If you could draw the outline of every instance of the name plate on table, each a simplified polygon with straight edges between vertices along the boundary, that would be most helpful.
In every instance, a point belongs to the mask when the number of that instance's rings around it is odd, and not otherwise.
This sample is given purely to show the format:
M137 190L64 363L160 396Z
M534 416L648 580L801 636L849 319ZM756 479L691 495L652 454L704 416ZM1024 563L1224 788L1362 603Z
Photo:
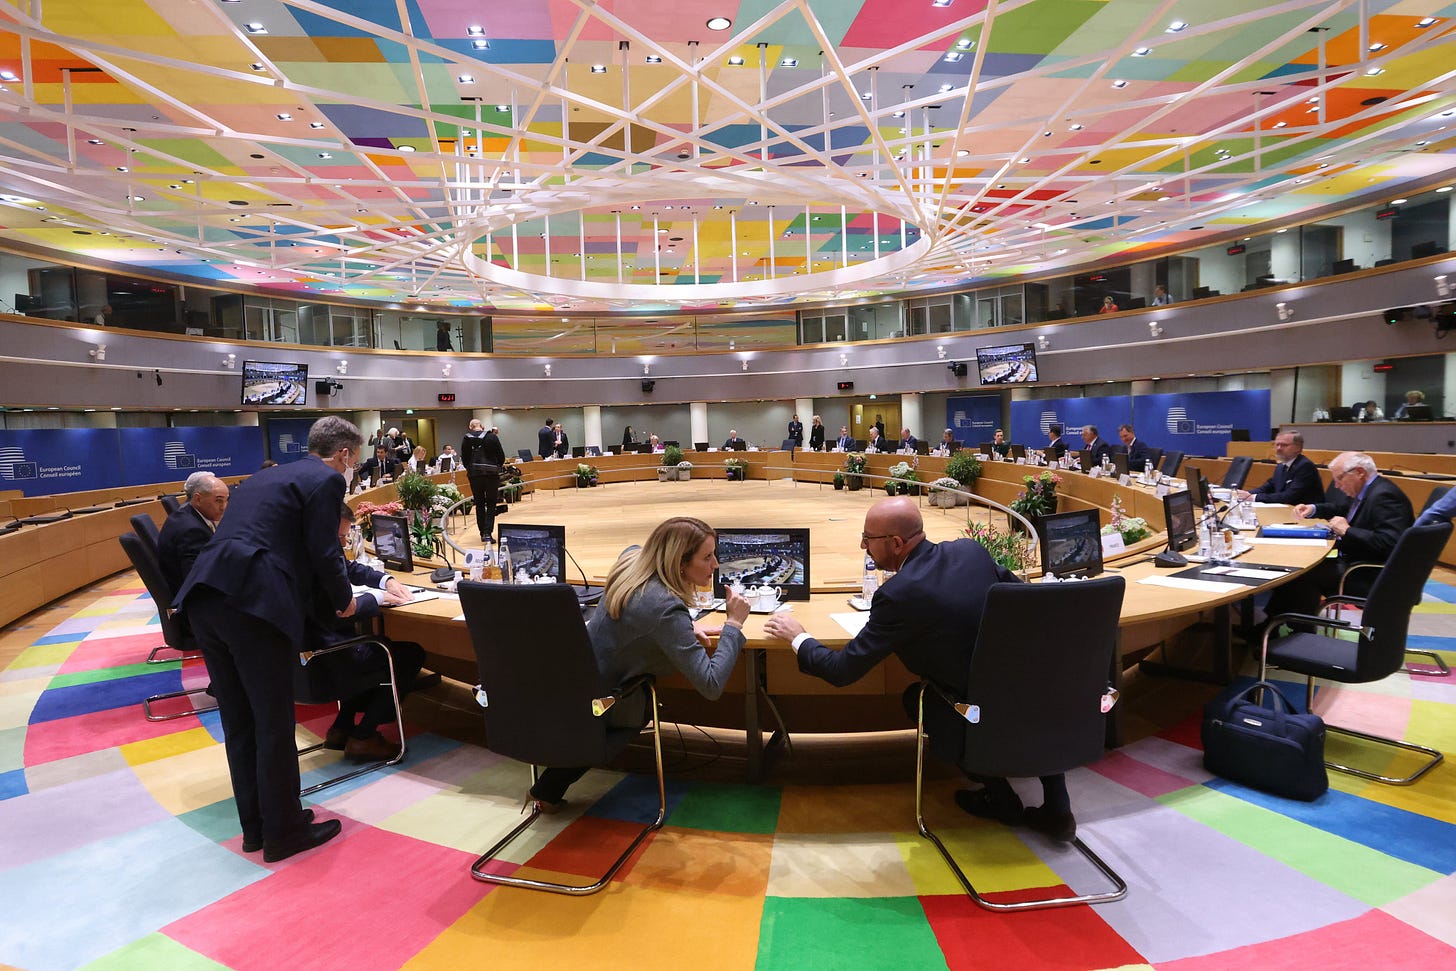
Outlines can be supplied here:
M1127 474L1120 474L1118 477L1118 485L1126 487L1131 485L1131 477Z
M1100 537L1104 561L1108 558L1125 552L1126 548L1125 542L1121 534L1115 532L1110 534L1104 534Z
M1161 499L1169 494L1169 486L1164 482L1160 482L1155 489L1155 496Z

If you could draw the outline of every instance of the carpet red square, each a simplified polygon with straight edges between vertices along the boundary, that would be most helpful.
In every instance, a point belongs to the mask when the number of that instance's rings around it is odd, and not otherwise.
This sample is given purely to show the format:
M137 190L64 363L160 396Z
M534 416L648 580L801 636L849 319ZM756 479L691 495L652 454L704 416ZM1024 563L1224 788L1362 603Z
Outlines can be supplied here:
M1147 963L1142 956L1088 906L1058 908L1017 912L993 912L980 907L965 895L920 897L926 915L952 971L964 969L1066 969L1070 971ZM994 895L996 902L1024 900L1055 892L1068 893L1066 886L1005 892Z

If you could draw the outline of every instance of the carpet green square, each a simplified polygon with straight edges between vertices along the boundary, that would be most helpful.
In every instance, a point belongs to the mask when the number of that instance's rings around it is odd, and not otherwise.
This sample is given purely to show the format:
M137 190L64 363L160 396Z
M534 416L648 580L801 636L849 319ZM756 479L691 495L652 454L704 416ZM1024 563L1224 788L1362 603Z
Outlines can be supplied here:
M177 819L204 837L214 842L222 842L242 834L235 801L229 798L178 815Z
M180 668L180 662L172 662L170 667L143 662L133 664L59 674L52 679L49 685L52 689L100 682L176 669Z
M917 897L859 898L799 898L767 897L764 902L756 970L835 971L851 966L859 971L944 968L948 965Z
M102 957L81 966L84 971L131 971L144 967L150 971L226 971L226 967L159 933L153 933L139 939Z
M667 823L673 826L723 832L758 834L771 834L776 831L782 792L776 788L741 785L714 785L691 788L669 815Z

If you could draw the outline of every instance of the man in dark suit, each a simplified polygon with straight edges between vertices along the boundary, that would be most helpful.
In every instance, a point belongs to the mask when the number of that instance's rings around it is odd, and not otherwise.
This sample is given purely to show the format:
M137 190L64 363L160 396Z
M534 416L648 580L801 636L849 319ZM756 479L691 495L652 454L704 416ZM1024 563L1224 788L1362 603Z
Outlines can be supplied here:
M854 438L848 433L847 426L841 426L841 431L833 446L843 451L848 451L852 450L854 443Z
M1016 582L1016 577L993 560L981 545L968 538L939 544L927 541L917 502L906 496L878 500L866 514L861 545L881 570L896 571L874 594L866 625L841 651L828 648L811 636L790 613L773 614L764 626L768 634L792 644L800 670L840 687L854 683L894 653L912 673L931 679L964 698L969 668L987 589L996 582ZM1011 823L1021 822L1068 841L1076 831L1062 774L1042 778L1045 805L1024 813L1019 798L1006 779L977 777L985 788L957 792L956 801L966 812ZM942 759L958 762L964 722L934 694L926 696L927 727L933 751ZM907 711L913 711L914 688L905 695Z
M1122 450L1128 455L1128 469L1130 473L1136 474L1144 471L1153 457L1152 449L1136 436L1134 428L1130 424L1124 423L1119 426L1118 433L1123 446Z
M736 429L730 429L729 434L722 447L723 451L734 450L743 450L746 446L744 440L740 438Z
M543 459L552 455L555 449L556 435L555 423L548 417L543 426L538 431L538 456Z
M877 426L872 426L868 431L868 436L865 451L868 453L877 453L885 450L885 441Z
M1069 445L1063 438L1063 426L1057 422L1048 426L1048 433L1049 443L1045 450L1047 457L1061 459L1069 449Z
M172 604L186 615L203 651L224 730L226 753L246 851L264 850L267 863L281 860L332 839L341 829L338 819L315 823L299 804L299 769L294 738L293 677L309 617L320 609L338 617L351 617L356 609L337 533L340 510L363 438L356 426L335 415L315 421L308 436L308 454L297 461L258 472L238 494L212 541L203 550ZM324 616L319 623L333 623L333 616Z
M914 452L918 446L918 441L908 428L902 428L900 440L897 447L899 451L905 451Z
M1325 491L1317 468L1314 463L1302 454L1304 439L1299 431L1282 431L1275 437L1274 448L1278 463L1271 478L1253 490L1238 492L1238 499L1252 498L1257 502L1295 505L1320 503L1324 500Z
M394 459L392 450L383 445L375 446L374 456L362 464L358 471L358 475L361 480L369 480L372 484L377 486L387 480L392 480L398 478L400 471L400 463Z
M158 546L159 564L170 588L175 591L181 587L202 549L212 537L229 501L229 487L210 472L193 472L183 487L188 501L168 518L160 530Z
M802 448L804 440L804 427L797 414L794 414L789 422L787 430L787 438L794 440L797 448Z
M1112 452L1112 445L1100 437L1099 431L1096 425L1089 424L1084 426L1082 431L1083 451L1090 451L1092 455L1092 465L1100 465L1105 457L1109 457Z
M1338 501L1296 505L1294 512L1297 517L1325 519L1336 538L1336 557L1323 559L1315 569L1274 590L1266 609L1268 616L1284 613L1317 614L1321 596L1335 593L1345 572L1356 563L1385 563L1403 532L1414 524L1414 513L1409 500L1398 486L1378 474L1374 460L1364 453L1342 452L1330 464L1332 479L1340 494ZM1345 591L1356 596L1365 596L1378 571L1357 571Z

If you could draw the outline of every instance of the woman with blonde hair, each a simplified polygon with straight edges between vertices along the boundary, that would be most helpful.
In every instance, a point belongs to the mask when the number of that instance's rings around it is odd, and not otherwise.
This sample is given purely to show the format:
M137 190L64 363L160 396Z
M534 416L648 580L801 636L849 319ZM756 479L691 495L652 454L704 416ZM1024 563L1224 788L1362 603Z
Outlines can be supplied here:
M680 672L703 695L712 701L722 695L744 643L742 626L751 610L747 600L729 590L725 607L726 619L722 627L694 623L688 610L697 589L710 585L716 566L716 533L705 522L689 517L673 517L656 526L642 547L625 550L608 575L601 602L587 626L599 670L608 684L619 685L645 673L662 676ZM560 809L566 789L586 772L587 767L552 767L544 770L529 794L547 814ZM642 727L650 717L645 692L625 697L605 715L613 727ZM710 655L705 648L718 636L717 648Z

